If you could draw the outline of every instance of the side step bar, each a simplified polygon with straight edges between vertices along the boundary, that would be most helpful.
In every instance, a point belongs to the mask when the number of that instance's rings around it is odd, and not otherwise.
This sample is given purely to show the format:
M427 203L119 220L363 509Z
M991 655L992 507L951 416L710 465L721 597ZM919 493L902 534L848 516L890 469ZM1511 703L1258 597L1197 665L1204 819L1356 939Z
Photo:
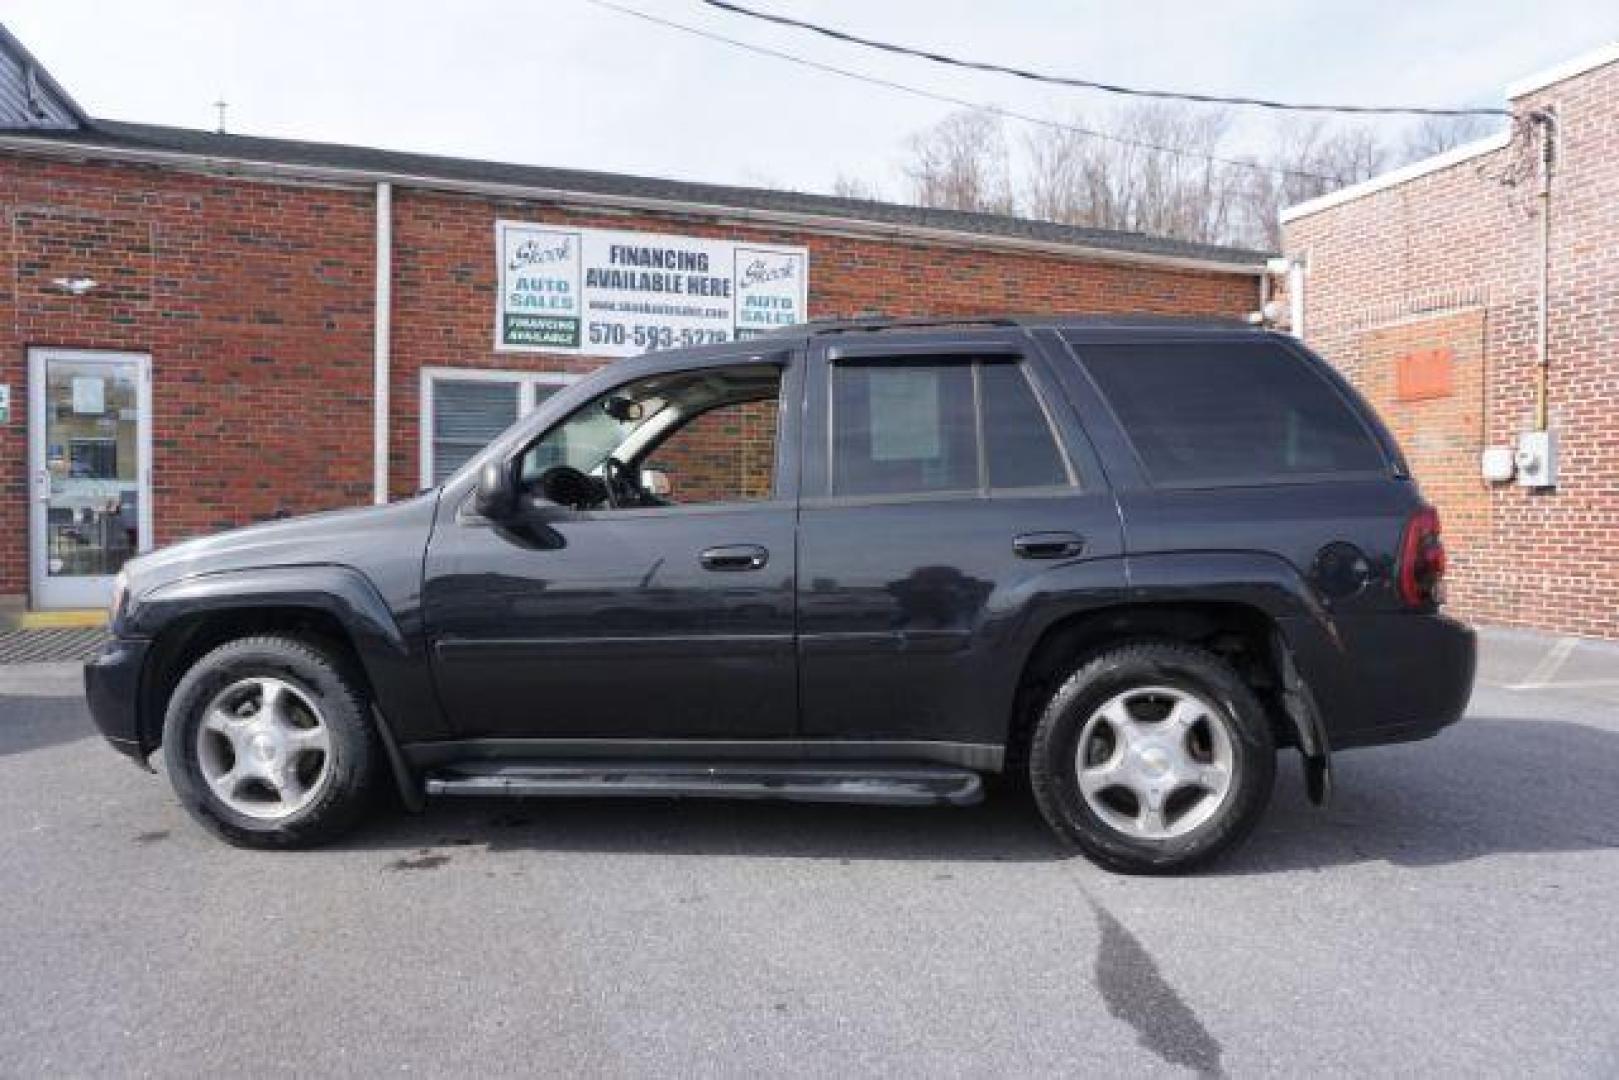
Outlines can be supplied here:
M840 763L800 764L773 762L655 762L609 761L490 762L478 761L443 766L429 773L424 786L428 795L484 795L576 797L606 796L719 798L900 805L971 805L983 799L983 787L978 772L942 766Z

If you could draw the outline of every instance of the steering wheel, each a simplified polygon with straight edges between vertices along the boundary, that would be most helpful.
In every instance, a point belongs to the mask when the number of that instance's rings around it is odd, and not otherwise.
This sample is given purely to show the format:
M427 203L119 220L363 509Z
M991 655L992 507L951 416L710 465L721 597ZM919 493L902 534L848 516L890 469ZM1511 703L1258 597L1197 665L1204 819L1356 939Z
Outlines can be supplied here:
M641 505L642 492L631 468L613 455L608 455L603 462L604 486L609 507L616 509L625 506Z
M546 470L535 480L539 491L546 499L559 505L578 510L587 509L599 499L599 488L605 486L610 490L610 485L603 485L576 468L565 465L557 465Z

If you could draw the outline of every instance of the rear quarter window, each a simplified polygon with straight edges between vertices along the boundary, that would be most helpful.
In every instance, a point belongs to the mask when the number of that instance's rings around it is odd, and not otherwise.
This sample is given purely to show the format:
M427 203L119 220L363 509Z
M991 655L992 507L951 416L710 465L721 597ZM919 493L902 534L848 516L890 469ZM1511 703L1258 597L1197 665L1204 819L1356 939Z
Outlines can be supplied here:
M1380 472L1388 466L1370 431L1336 388L1303 358L1275 344L1193 342L1078 346L1083 361L1111 406L1155 485L1180 486L1252 483Z

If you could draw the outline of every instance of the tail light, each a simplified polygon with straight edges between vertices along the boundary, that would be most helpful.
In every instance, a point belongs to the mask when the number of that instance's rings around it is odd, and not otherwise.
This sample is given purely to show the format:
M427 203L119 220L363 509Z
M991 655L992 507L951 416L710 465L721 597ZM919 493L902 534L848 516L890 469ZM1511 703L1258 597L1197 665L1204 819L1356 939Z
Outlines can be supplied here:
M1398 567L1398 588L1402 601L1410 608L1426 608L1436 606L1443 601L1442 581L1447 565L1446 553L1441 537L1441 524L1438 512L1430 507L1424 507L1413 514L1406 524L1400 547Z

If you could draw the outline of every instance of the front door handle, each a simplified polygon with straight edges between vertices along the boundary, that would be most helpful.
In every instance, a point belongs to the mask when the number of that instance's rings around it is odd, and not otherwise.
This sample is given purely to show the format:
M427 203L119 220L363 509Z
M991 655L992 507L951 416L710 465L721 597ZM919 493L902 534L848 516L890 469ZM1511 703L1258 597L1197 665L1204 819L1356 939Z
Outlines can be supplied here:
M766 548L756 545L727 545L705 549L700 556L700 562L704 568L715 571L742 571L757 570L766 566L769 556Z
M1073 557L1083 553L1085 546L1084 538L1075 533L1058 531L1023 534L1014 538L1013 547L1016 556L1028 559L1057 559Z

